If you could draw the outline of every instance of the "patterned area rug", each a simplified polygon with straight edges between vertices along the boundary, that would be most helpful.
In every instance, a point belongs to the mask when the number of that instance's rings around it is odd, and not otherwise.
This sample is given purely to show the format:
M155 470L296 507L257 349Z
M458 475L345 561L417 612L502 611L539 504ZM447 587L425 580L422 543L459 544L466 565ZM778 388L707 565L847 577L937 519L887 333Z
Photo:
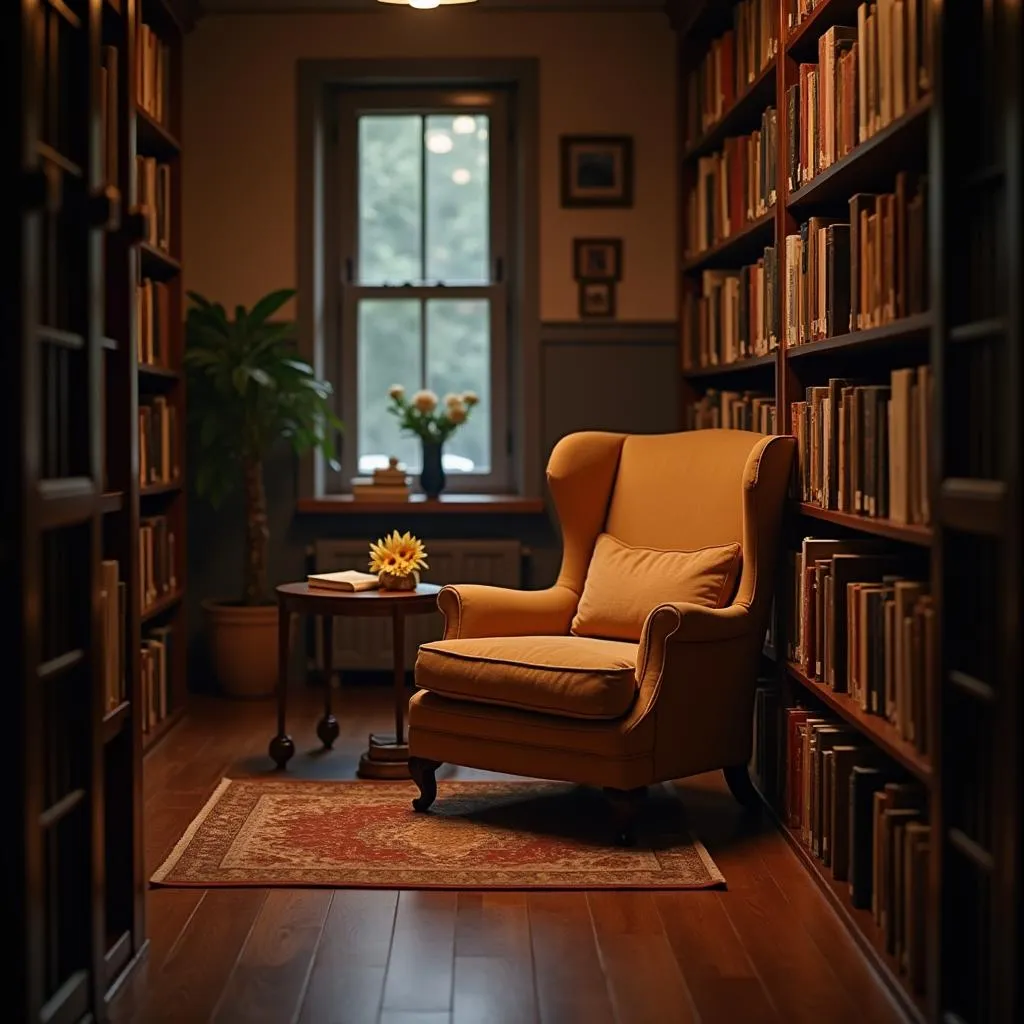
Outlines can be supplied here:
M155 885L189 887L253 886L428 889L524 889L547 888L700 889L724 886L725 880L703 846L687 831L682 803L667 789L653 788L642 813L636 847L625 849L610 845L610 814L601 792L555 783L487 781L440 781L438 799L428 815L415 813L409 805L416 788L409 782L321 782L224 779L152 880Z

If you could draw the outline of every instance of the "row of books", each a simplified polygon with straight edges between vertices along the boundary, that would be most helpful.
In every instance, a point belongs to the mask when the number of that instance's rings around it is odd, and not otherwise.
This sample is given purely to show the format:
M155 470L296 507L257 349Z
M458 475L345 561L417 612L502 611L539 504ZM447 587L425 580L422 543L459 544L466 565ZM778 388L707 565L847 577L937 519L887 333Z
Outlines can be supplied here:
M863 3L858 7L857 27L832 26L818 39L818 63L800 63L797 81L786 93L786 115L789 144L787 173L791 190L796 190L908 111L931 89L928 0L881 0L877 3Z
M167 367L171 365L170 347L172 340L170 305L171 293L167 283L144 278L136 287L135 294L137 321L137 360L140 365Z
M782 725L786 769L784 783L786 821L804 847L828 869L836 882L846 883L852 907L870 912L886 952L892 956L913 991L921 994L925 988L930 829L927 820L927 792L919 782L909 781L852 727L827 714L797 706L785 708Z
M791 425L798 444L798 483L800 500L820 507L888 519L901 524L929 524L931 515L928 474L934 385L929 365L891 370L889 385L869 384L850 378L830 378L827 385L806 388L804 400L791 404Z
M150 26L140 21L138 26L136 44L137 57L135 71L136 104L157 122L168 124L170 117L171 50L169 46L160 39Z
M785 344L793 346L886 324L928 310L926 181L901 172L896 176L894 193L856 193L849 201L849 218L812 217L801 225L799 234L785 236L786 282Z
M151 629L143 639L141 649L141 683L143 732L149 732L167 716L169 708L169 695L171 688L173 659L175 647L173 629L169 625Z
M179 452L180 440L177 427L177 408L162 395L140 403L138 412L139 418L139 478L141 487L162 484L171 484L180 480L180 465Z
M124 655L126 630L127 600L126 582L119 579L119 563L115 560L105 559L101 562L100 611L102 631L104 707L106 711L110 711L126 699Z
M687 199L687 226L686 249L688 256L693 257L737 233L747 224L766 214L776 201L776 145L777 121L775 107L769 107L762 115L761 128L749 135L726 138L722 150L698 160L696 184L690 189Z
M100 150L102 155L103 179L107 185L117 187L119 183L119 77L118 73L119 57L117 47L106 45L101 49L101 60L99 72L100 128L101 133Z
M684 369L729 364L741 359L765 355L778 347L777 261L775 247L766 247L762 259L736 270L704 270L701 275L699 294L689 290L685 293L682 312Z
M687 101L685 137L688 145L694 144L701 135L715 125L778 52L776 11L773 0L743 0L733 7L733 27L711 43L710 48L698 66L688 74L685 92Z
M171 169L169 164L157 161L154 157L136 155L137 190L139 206L146 210L147 228L146 242L157 248L169 252L171 248Z
M709 388L701 398L686 407L686 429L705 429L724 428L750 430L765 434L776 434L776 416L775 401L773 397L755 391L723 391Z
M784 600L790 625L787 656L805 676L853 699L863 711L887 720L902 738L927 755L933 703L928 682L933 673L935 643L934 606L927 581L927 566L919 553L899 553L875 539L838 540L823 538L805 538L799 552L790 553Z
M176 569L175 535L165 515L141 518L138 539L139 557L141 608L144 613L154 605L177 590Z

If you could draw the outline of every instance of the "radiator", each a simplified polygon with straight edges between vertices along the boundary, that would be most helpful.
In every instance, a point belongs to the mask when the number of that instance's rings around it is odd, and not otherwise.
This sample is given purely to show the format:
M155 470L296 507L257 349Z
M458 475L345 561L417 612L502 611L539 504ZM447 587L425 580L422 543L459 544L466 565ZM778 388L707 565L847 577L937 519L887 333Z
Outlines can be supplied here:
M475 583L517 588L521 586L522 547L518 540L438 540L427 543L429 569L422 574L422 582L445 583ZM335 617L334 622L334 668L340 670L390 670L393 665L391 619ZM370 541L338 540L319 540L313 547L313 571L326 572L350 569L366 571ZM410 616L406 621L405 638L405 665L411 671L419 645L442 638L444 618L436 612L429 615ZM318 627L314 632L315 668L323 667L322 636Z

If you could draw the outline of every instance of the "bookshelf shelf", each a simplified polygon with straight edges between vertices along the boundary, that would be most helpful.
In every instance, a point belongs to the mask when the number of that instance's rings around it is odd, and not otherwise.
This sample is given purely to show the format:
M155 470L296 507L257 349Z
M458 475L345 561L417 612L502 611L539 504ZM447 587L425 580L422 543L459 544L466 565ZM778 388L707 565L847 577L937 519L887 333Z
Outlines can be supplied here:
M178 590L161 598L150 605L141 610L141 621L144 626L168 612L176 610L184 596L182 591Z
M101 510L102 514L110 514L121 511L124 506L124 492L120 491L110 491L103 494L101 500Z
M144 487L140 488L139 493L141 499L175 494L182 490L183 485L179 480L167 483L151 484Z
M772 58L715 124L705 131L703 135L686 150L683 159L687 163L710 153L720 146L727 136L746 132L755 127L763 110L773 102L775 93L776 59Z
M847 202L852 194L890 187L896 171L907 167L907 154L916 154L920 159L927 151L928 116L932 101L930 96L926 96L904 115L877 132L800 188L790 194L785 204L790 211Z
M949 335L951 342L960 343L969 343L987 340L1001 336L1006 328L1006 320L1000 316L962 324L950 328Z
M893 540L929 548L933 539L933 530L929 526L914 524L904 524L885 519L822 508L814 504L804 502L797 505L799 513L808 517L827 522L853 530Z
M138 152L143 155L156 157L166 160L177 156L180 152L180 145L178 141L166 127L141 108L137 108L136 113L137 144Z
M775 207L749 223L738 231L709 249L685 261L682 268L685 273L691 273L708 268L736 265L743 260L752 256L756 259L766 244L770 244L774 236Z
M178 275L182 269L179 261L165 251L146 242L141 242L138 247L140 255L143 275L158 280L167 280Z
M154 364L138 363L138 372L141 377L148 378L161 379L167 381L176 381L182 378L182 372L174 368Z
M835 692L829 687L808 677L796 664L789 662L786 667L790 677L828 706L847 722L856 728L926 786L931 784L932 772L929 760L910 743L903 739L889 722L882 718L864 711L855 700L845 694Z
M787 360L803 360L848 353L871 353L903 343L927 343L932 325L932 317L928 312L899 319L875 328L855 331L825 339L787 348L786 355Z
M787 54L798 60L817 60L818 37L834 25L857 26L857 11L861 0L825 0L820 3L790 32L785 45Z
M691 368L683 370L683 376L690 378L716 378L724 375L728 376L753 371L765 370L769 368L774 369L776 361L776 354L774 351L764 355L748 358L726 364Z

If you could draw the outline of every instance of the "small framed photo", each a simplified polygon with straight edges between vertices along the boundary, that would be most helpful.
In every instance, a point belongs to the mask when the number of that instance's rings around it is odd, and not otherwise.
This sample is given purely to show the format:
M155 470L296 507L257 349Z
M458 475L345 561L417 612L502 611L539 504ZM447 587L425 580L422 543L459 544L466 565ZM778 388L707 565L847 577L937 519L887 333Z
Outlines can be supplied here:
M561 201L563 207L631 207L633 203L633 139L628 136L561 136Z
M611 318L615 316L615 282L610 281L583 281L579 283L579 313L582 318Z
M619 281L622 277L622 240L607 238L574 239L574 276L577 281Z

